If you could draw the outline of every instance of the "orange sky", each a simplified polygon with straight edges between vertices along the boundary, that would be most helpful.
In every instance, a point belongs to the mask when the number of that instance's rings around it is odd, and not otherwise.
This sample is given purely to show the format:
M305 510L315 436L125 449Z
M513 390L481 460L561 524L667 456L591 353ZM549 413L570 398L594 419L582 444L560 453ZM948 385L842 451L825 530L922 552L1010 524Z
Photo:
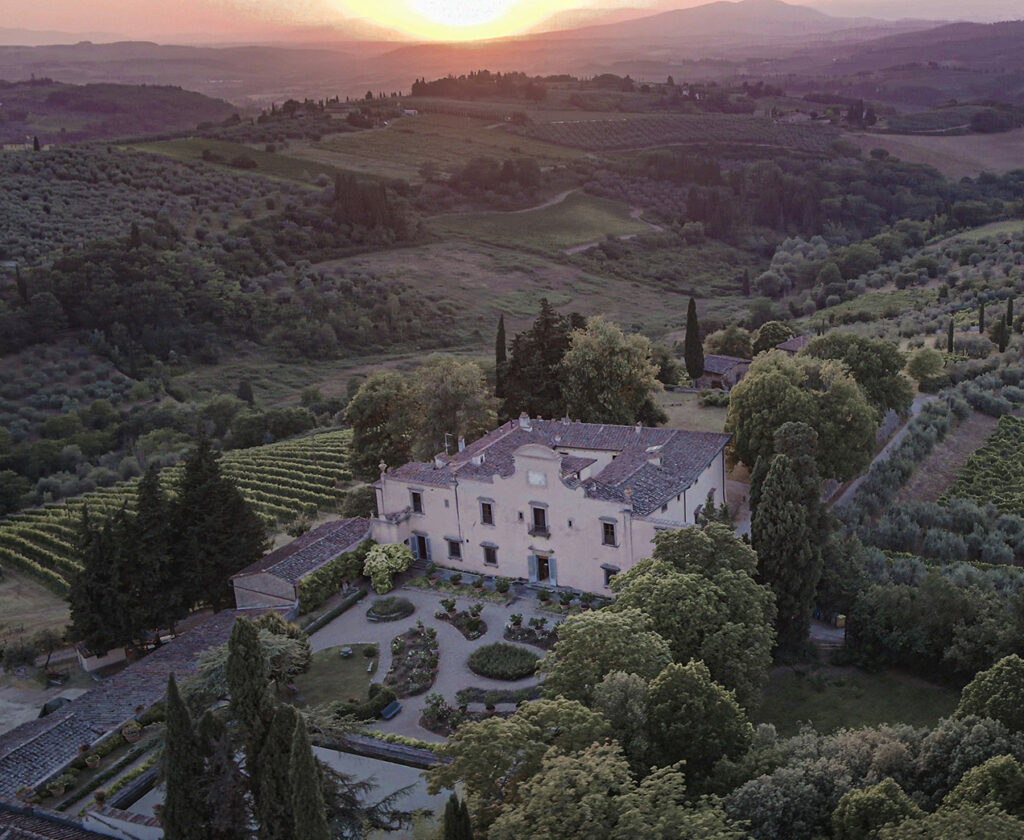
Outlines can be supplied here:
M360 18L422 39L455 40L501 36L524 31L557 11L586 7L641 7L678 8L695 5L708 0L505 0L171 0L0 0L0 28L60 31L70 33L107 33L121 37L156 40L166 43L187 41L220 42L288 38L295 27L330 26L348 18ZM805 0L806 4L840 15L868 14L883 17L899 16L993 19L1022 16L1021 0L868 0Z

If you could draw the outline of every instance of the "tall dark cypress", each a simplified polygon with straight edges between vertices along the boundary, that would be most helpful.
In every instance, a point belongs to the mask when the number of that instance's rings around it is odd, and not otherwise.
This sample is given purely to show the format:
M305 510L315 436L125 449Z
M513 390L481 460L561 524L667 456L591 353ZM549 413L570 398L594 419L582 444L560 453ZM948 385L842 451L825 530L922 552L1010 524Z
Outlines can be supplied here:
M742 292L745 297L750 297L751 293L751 280L749 268L743 270L744 272L742 278Z
M204 764L190 714L178 691L175 679L172 673L169 678L167 692L165 745L163 758L166 789L163 814L163 828L165 840L205 840L206 806L203 785Z
M985 303L983 299L979 304L978 320L979 324L979 333L985 333Z
M467 806L464 800L460 801L456 793L452 793L447 801L443 818L443 840L472 840L473 836L471 823Z
M228 688L231 712L241 725L245 741L247 762L251 778L258 776L259 755L273 714L273 709L268 690L270 680L264 655L257 628L248 619L240 618L234 624L228 643L228 656L226 664L226 679Z
M951 316L948 326L947 335L947 352L951 355L954 351L954 323Z
M170 504L162 487L159 466L151 465L139 483L134 524L136 574L132 577L135 587L133 604L141 627L154 630L164 628L173 629L175 623L187 614L191 605L186 584L190 572L182 557L173 550L174 537L170 521Z
M250 773L250 782L254 797L259 828L259 835L262 840L285 840L295 836L295 814L292 808L292 793L291 766L293 737L296 729L301 727L298 714L294 707L287 704L279 704L261 750L257 773Z
M1012 328L1014 316L1014 301L1013 296L1007 299L1006 322L1008 327Z
M141 233L137 222L133 221L130 228L128 247L128 251L136 250L142 247L142 242Z
M503 313L499 318L497 329L495 344L495 397L499 398L503 398L505 394L504 381L507 364L506 334Z
M687 315L686 330L684 342L684 359L688 374L694 382L704 374L704 356L695 300L692 296L689 300Z
M314 757L306 728L300 718L294 728L291 750L290 771L291 795L290 800L293 823L292 833L289 840L331 840L322 787L323 782L322 775Z

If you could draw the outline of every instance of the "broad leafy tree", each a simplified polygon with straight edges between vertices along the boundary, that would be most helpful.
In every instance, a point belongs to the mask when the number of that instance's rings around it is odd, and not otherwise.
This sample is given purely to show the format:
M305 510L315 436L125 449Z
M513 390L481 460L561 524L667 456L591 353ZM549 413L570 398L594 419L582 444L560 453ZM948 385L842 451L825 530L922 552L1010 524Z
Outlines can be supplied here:
M773 350L780 344L795 336L795 332L791 326L785 323L773 320L762 324L752 335L752 351L755 355Z
M820 359L831 359L843 362L880 416L890 409L900 412L908 411L913 397L913 390L909 380L901 373L906 363L906 357L894 343L884 340L877 340L851 333L831 332L826 335L812 339L800 353Z
M706 353L730 356L739 358L750 359L753 355L751 340L751 333L747 330L736 325L731 325L725 328L712 333L705 339L704 346Z
M620 611L598 610L570 617L558 629L558 640L554 647L538 665L538 670L546 675L542 690L545 696L554 697L559 695L589 704L595 688L607 674L616 671L634 673L647 680L653 679L671 660L670 645L654 630L651 618L635 608Z
M379 464L384 463L391 467L400 466L411 459L414 422L413 400L409 384L403 375L394 371L376 371L359 387L346 408L345 421L353 430L352 454L351 459L353 473L363 479L373 480L379 477Z
M725 429L733 434L736 457L752 467L759 456L768 458L775 452L774 439L775 431L786 422L803 422L812 427L818 435L817 463L821 476L844 480L858 474L869 464L873 453L878 421L875 411L854 379L839 362L805 357L792 358L781 351L763 354L754 360L746 377L732 389Z
M872 840L880 829L888 825L898 825L906 820L920 817L924 813L892 778L887 778L878 784L848 792L840 800L832 818L833 836L838 840Z
M709 775L713 766L722 758L735 759L745 752L752 740L753 729L733 693L714 681L704 663L693 659L687 664L673 663L666 667L651 683L648 692L648 726L652 763L658 766L669 766L684 761L688 778L698 785Z
M1015 732L1024 732L1024 660L1014 653L1003 658L990 668L977 674L963 690L956 714L960 717L974 715L996 719Z
M647 338L640 335L625 336L617 326L601 317L588 319L586 328L572 332L569 348L563 358L560 370L567 415L582 422L631 425L639 421L652 425L665 417L653 402L652 394L661 389L651 355L651 347Z
M446 434L451 447L455 445L457 438L462 437L472 441L494 428L497 422L496 403L487 386L482 369L474 362L443 355L433 355L415 371L411 380L412 399L416 409L414 456L422 460L428 460L445 449Z

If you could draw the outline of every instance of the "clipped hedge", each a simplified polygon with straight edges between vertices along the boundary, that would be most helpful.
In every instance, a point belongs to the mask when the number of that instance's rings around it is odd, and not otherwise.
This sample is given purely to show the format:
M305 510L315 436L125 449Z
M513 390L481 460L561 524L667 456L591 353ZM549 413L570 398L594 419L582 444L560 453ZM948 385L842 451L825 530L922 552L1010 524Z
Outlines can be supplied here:
M496 642L476 649L470 656L468 663L470 670L481 676L502 680L517 680L534 674L536 665L540 658L537 654L518 646L500 642Z
M306 634L310 635L323 627L335 618L342 614L365 597L367 593L365 588L361 587L345 597L337 606L317 617L306 625L303 629Z
M390 688L379 683L375 683L370 686L369 693L369 699L361 703L348 703L338 704L335 708L335 713L342 716L350 715L359 720L375 720L384 708L397 699L395 692Z
M344 582L357 580L361 576L366 556L371 547L377 543L367 538L354 551L347 552L332 560L316 571L301 580L298 587L299 614L305 614L317 608L336 593Z

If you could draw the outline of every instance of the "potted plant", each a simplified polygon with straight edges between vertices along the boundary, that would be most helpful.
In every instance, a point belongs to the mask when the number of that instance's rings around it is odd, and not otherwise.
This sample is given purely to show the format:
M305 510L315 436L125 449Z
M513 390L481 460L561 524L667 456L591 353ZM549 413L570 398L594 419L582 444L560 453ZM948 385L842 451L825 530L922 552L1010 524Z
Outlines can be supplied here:
M580 598L582 609L586 610L590 608L594 600L594 594L587 592L581 594Z
M510 581L506 578L498 578L495 582L495 590L500 594L507 594L510 588Z
M90 754L86 759L86 766L90 769L94 769L99 766L101 758L98 754Z
M456 609L456 600L453 598L445 598L440 601L441 605L448 614L454 613Z
M436 579L437 575L437 567L434 562L430 562L427 566L426 572L429 579L432 580Z
M453 586L458 587L461 585L462 578L462 574L459 572L454 572L450 577L450 582Z
M521 627L523 620L523 615L518 613L510 615L509 619L511 626L518 628Z
M103 804L107 798L107 794L104 788L100 788L95 790L93 794L95 801L99 804Z
M550 600L551 594L548 590L542 589L537 592L537 597L539 601L546 604Z
M141 726L135 721L131 721L122 728L121 733L125 740L129 743L134 743L140 739L142 732Z

